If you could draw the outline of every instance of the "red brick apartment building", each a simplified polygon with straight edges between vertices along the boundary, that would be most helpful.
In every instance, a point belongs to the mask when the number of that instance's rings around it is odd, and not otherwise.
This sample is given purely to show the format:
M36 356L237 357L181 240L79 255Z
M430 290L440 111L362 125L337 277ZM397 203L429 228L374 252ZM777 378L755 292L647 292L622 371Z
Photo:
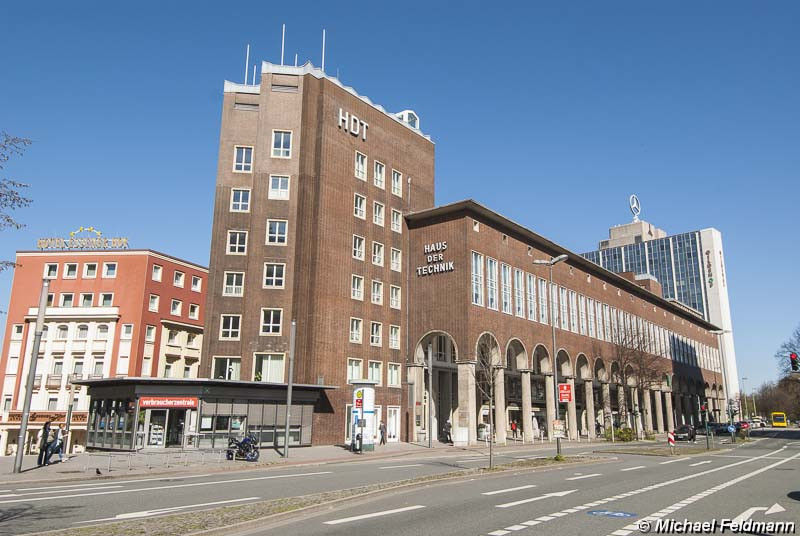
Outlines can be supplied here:
M71 382L88 379L148 376L183 378L197 378L202 343L207 271L205 267L150 250L18 251L0 363L2 414L0 418L0 455L7 455L17 448L20 419L33 343L35 323L43 278L50 279L43 338L40 348L26 445L30 446L44 421L65 422L68 406L73 402L71 449L82 449L85 445L90 402L84 387L71 387ZM119 406L104 412L104 421L130 434L134 428L130 409Z

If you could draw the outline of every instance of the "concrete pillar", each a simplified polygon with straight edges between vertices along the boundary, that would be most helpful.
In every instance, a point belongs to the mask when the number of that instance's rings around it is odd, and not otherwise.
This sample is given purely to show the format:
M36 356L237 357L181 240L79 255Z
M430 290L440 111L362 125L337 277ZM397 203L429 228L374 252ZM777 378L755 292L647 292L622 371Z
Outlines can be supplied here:
M506 440L506 432L508 424L507 419L505 395L505 391L504 368L497 368L495 378L495 393L494 400L495 408L494 417L496 442L505 444Z
M5 456L7 452L7 445L9 433L8 429L0 430L0 456Z
M642 417L643 409L642 405L639 399L639 391L637 387L631 387L630 389L632 405L631 411L636 413L633 417L635 420L635 430L637 434L643 432L643 421Z
M610 387L608 382L604 381L601 383L602 401L603 410L604 428L609 431L613 425L610 395Z
M576 404L575 400L576 398L574 377L568 377L567 382L570 386L572 394L572 399L567 405L567 411L569 423L569 439L578 440L579 425L576 414Z
M683 417L682 398L682 394L678 392L674 393L675 417L675 425L680 426L684 424Z
M531 377L531 371L528 369L521 370L522 404L522 427L523 437L525 441L532 442L534 437L532 423L532 400Z
M455 416L455 422L452 423L453 427L452 434L454 445L463 446L477 444L477 414L475 372L475 361L457 361L458 387L458 410Z
M437 402L439 399L439 371L434 367L432 376L433 384L429 389L430 397L428 401L428 409L431 413L431 422L432 429L427 432L432 435L434 441L438 441L439 437L437 432L441 427L441 423L439 423L438 406ZM428 373L426 369L425 373L427 382ZM426 420L425 427L428 424Z
M655 397L655 405L656 425L656 429L658 433L664 433L664 421L662 399L663 393L659 390L654 391Z
M553 440L553 422L555 418L555 406L554 383L554 378L552 373L545 373L545 388L546 416L547 420L546 427L549 440Z
M727 399L724 395L719 398L720 406L720 422L728 422L728 412Z
M647 388L643 388L644 416L644 428L647 433L652 433L653 429L653 422L652 399L651 390Z
M673 432L675 428L675 416L673 410L672 395L672 391L666 391L663 393L665 405L666 418L667 432Z
M596 420L593 395L593 379L584 380L586 413L587 421L587 434L590 439L595 437L595 424Z
M440 406L439 425L438 430L442 430L446 421L450 420L452 426L452 376L449 370L439 371L440 394L439 398L440 402Z

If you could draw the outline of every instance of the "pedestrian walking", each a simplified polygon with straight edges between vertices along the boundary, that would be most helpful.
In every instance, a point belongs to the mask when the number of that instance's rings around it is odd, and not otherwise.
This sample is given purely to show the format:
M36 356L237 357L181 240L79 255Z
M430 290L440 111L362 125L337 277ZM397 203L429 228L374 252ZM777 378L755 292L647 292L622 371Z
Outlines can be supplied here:
M40 466L44 465L50 439L50 433L51 421L46 421L37 436L37 442L39 446L39 450L37 460L37 465Z
M451 434L452 426L449 420L447 420L444 425L443 430L444 428L445 441L448 443L452 443L452 439Z
M385 445L386 443L386 428L385 424L382 420L379 426L380 440L380 445Z
M515 439L517 438L517 424L515 420L512 420L511 424L512 438Z
M59 424L55 431L54 439L49 446L45 461L45 465L49 465L52 456L57 453L59 457L59 463L64 462L65 460L63 454L64 446L67 433L64 428L64 424Z

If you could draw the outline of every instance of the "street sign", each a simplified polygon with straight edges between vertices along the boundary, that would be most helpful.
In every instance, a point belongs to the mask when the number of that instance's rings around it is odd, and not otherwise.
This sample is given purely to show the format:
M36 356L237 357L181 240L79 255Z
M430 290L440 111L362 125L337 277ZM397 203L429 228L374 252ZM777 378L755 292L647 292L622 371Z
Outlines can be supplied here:
M675 437L674 432L668 432L668 443L670 447L674 447L675 445Z
M553 420L553 434L555 438L561 437L565 437L565 422L562 420Z
M558 387L559 397L559 402L572 402L572 388L571 384L567 383L559 383Z
M617 518L625 518L636 517L638 514L632 513L619 511L597 510L592 510L587 512L587 514L595 516L601 516Z
M734 425L730 425L727 427L727 431L730 433L734 433L735 431L735 427Z

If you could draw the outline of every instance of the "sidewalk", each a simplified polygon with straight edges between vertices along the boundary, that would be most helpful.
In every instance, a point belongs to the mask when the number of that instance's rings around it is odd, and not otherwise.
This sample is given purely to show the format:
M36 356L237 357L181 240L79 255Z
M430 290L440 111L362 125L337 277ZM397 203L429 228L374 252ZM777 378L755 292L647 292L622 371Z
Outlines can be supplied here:
M42 467L36 467L36 456L24 456L21 474L13 474L14 456L0 457L0 485L9 485L25 483L123 478L152 475L186 475L227 471L239 471L259 468L354 462L428 454L437 455L473 453L488 455L488 447L483 443L468 447L457 447L447 444L435 443L432 450L421 444L399 442L375 447L375 451L356 454L340 446L318 446L290 448L288 459L284 459L278 450L261 448L259 461L255 463L225 460L225 450L206 451L173 449L132 453L99 452L85 453L70 456L68 462L56 463ZM496 454L511 451L536 451L555 448L555 442L537 441L534 445L510 441L505 445L494 445ZM612 446L632 446L638 443L613 443L600 439L589 441L584 439L579 442L566 440L561 444L566 448L573 448L585 445L587 450ZM655 443L663 442L660 436Z

